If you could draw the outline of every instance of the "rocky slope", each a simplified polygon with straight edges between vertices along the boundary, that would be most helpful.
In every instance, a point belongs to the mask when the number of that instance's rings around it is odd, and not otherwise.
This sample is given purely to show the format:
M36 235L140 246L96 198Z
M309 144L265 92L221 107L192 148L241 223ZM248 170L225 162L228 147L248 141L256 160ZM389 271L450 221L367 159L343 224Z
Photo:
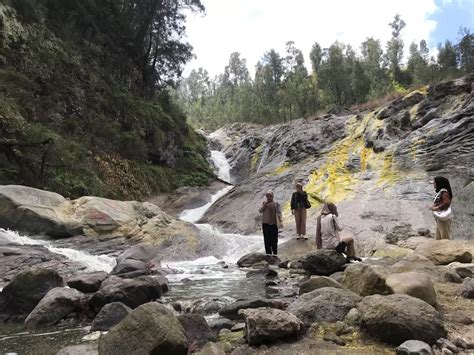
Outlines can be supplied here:
M472 91L474 75L455 80L444 82L420 89L374 110L357 113L342 111L310 119L300 119L284 124L267 127L245 124L235 124L222 128L211 135L211 146L224 150L231 164L236 187L209 210L202 220L220 226L226 230L252 234L259 230L259 216L257 211L266 190L272 189L284 208L285 234L294 233L293 221L289 208L289 202L295 181L303 181L313 206L308 217L309 235L314 235L316 216L323 201L330 200L338 204L341 222L346 232L356 236L361 254L368 254L384 245L384 236L395 234L405 237L434 232L434 221L427 207L433 196L432 178L438 174L450 178L454 193L453 208L455 216L452 235L454 239L472 239L474 186L473 181L474 152L474 95Z

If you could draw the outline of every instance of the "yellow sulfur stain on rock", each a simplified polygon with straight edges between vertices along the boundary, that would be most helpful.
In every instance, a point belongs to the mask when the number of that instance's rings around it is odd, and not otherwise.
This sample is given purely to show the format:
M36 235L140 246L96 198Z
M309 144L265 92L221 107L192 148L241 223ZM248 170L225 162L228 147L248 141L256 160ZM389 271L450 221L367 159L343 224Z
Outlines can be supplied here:
M385 153L380 174L379 180L377 184L379 186L393 185L400 180L400 172L396 171L394 167L394 151L389 152Z
M277 167L274 171L269 174L272 175L278 175L282 174L286 172L290 169L291 165L287 162L284 162L283 164Z
M257 147L252 154L250 162L251 162L251 171L255 171L257 167L258 162L261 155L262 149L263 151L263 146L261 145Z

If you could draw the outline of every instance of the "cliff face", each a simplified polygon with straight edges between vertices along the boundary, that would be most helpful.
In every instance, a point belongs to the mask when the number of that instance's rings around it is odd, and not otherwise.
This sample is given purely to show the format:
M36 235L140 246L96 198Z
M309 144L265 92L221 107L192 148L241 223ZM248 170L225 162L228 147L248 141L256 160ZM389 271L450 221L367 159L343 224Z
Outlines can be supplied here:
M95 195L119 198L138 199L157 191L170 190L182 185L207 184L210 170L205 159L205 140L188 126L184 115L165 90L144 93L140 86L141 75L130 49L112 37L113 28L104 31L105 23L113 23L109 15L102 17L100 11L107 11L107 6L100 7L101 2L43 1L12 0L0 2L0 184L22 184L55 191L67 196Z
M453 206L455 215L453 237L457 239L472 239L474 195L474 102L472 90L473 75L453 81L445 82L415 91L380 108L357 114L342 112L308 120L301 119L285 124L265 128L242 124L236 124L220 129L213 134L213 144L222 148L231 162L236 188L215 204L204 217L205 221L218 224L227 229L253 233L259 229L259 218L257 210L267 189L273 189L277 199L284 204L285 234L294 234L293 220L289 208L289 202L295 181L302 181L313 205L309 218L309 235L314 236L315 220L323 201L330 200L338 204L341 221L347 232L357 236L361 247L367 253L377 248L384 240L383 236L401 228L405 234L417 234L417 229L428 228L434 231L434 221L427 207L433 200L432 178L437 175L447 176L452 183L454 195Z

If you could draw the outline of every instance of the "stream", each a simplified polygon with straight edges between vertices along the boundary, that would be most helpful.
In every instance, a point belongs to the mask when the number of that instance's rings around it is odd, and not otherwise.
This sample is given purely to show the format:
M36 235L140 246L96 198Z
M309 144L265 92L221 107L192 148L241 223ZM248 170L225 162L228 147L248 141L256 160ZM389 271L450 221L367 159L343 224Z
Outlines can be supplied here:
M179 301L181 304L192 303L200 300L204 302L214 300L228 303L241 298L265 297L265 279L246 278L246 270L238 269L236 262L241 256L249 252L263 250L263 238L259 235L246 235L223 233L212 225L197 223L206 211L220 198L233 188L227 186L211 196L211 201L200 207L183 211L178 218L193 223L199 229L201 237L211 238L214 250L208 255L198 259L189 261L162 261L162 266L171 268L176 272L165 276L169 279L170 291L162 296L162 301L167 304ZM0 324L0 353L23 354L43 354L54 353L64 346L86 342L89 329L87 324L81 327L62 323L54 327L37 329L29 329L21 325ZM72 261L79 263L85 266L84 272L95 271L103 271L110 272L115 265L115 258L108 255L96 255L84 250L78 250L67 244L67 240L58 241L46 240L40 236L26 236L13 231L0 229L0 244L40 245L45 247L51 252L65 256ZM223 153L218 151L211 151L211 158L216 168L216 174L225 181L230 181L230 167ZM216 318L218 314L211 314L205 318Z

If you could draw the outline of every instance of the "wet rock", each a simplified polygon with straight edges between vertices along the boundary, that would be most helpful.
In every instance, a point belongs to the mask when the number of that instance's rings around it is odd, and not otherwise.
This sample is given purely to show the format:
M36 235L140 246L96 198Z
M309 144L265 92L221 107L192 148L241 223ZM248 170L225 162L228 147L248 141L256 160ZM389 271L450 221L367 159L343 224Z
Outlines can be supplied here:
M169 283L167 278L163 276L159 275L151 275L147 276L140 276L135 279L143 281L150 283L161 290L161 294L165 293L169 291Z
M470 263L472 260L472 255L469 249L464 243L456 241L448 240L435 240L419 245L414 252L424 256L430 260L436 265L447 265L453 262Z
M217 333L222 329L226 329L230 330L233 327L234 323L232 320L225 318L218 318L216 319L212 319L209 321L209 325L212 330Z
M16 274L12 281L5 286L1 294L3 300L3 306L0 312L12 315L25 315L29 314L49 291L54 288L63 286L63 280L55 270L39 268L32 268Z
M177 317L182 326L186 335L187 341L188 339L188 344L192 344L199 349L203 347L209 341L213 342L217 340L215 333L211 329L203 316L196 314L184 314Z
M98 345L94 343L90 343L92 344L85 344L69 346L64 348L59 351L56 355L98 355L98 348L97 350Z
M362 316L362 327L371 335L385 342L392 344L399 344L407 340L420 340L430 344L434 344L438 338L445 337L447 333L445 329L439 313L431 306L422 300L406 295L395 294L386 296L374 295L365 297L358 306Z
M466 278L463 283L461 290L461 295L466 298L470 299L474 299L474 278Z
M278 265L281 261L277 256L267 255L262 253L255 252L251 253L250 253L243 256L237 261L237 265L240 267L249 267L260 262L264 261L272 265Z
M245 336L249 345L255 345L282 339L297 335L302 330L304 325L302 321L292 314L284 311L271 308L259 308L257 309L244 309L239 311L239 314L242 315L245 321Z
M52 289L45 295L28 316L25 321L26 326L42 326L53 325L57 323L62 319L74 312L79 311L82 309L85 310L86 299L84 294L75 289L62 287L57 287Z
M127 274L139 271L141 275L150 273L148 269L147 268L145 263L139 260L130 259L126 259L115 266L111 272L112 276L113 275Z
M323 249L307 255L303 260L303 266L305 270L309 273L313 275L317 275L328 276L340 270L346 262L345 258L340 254L333 250L325 250Z
M107 331L116 325L126 317L132 310L124 304L120 302L113 302L105 305L102 308L95 318L91 326L91 331Z
M238 313L239 309L259 308L263 307L278 308L282 308L287 305L282 302L277 300L255 299L249 300L243 300L232 303L223 307L219 311L219 315L231 319L238 319L241 317Z
M349 265L345 270L343 278L341 282L348 289L362 296L366 296L374 294L388 294L392 293L390 289L386 284L385 279L375 272L370 266L361 263Z
M301 284L299 290L299 295L310 292L317 289L325 287L343 288L341 284L333 279L329 277L323 276L314 276L309 279Z
M113 302L121 302L133 309L143 304L157 299L161 297L161 287L156 285L156 283L145 280L133 279L122 279L117 277L111 281L105 280L98 292L93 295L89 303L92 309L97 313L105 304Z
M410 296L418 298L433 306L436 306L436 293L433 284L430 279L426 274L417 272L407 272L405 273L391 274L386 280L387 286L396 294L406 294Z
M429 344L426 343L418 340L410 340L403 342L401 345L396 348L396 355L432 355L434 354Z
M247 278L257 277L274 278L278 276L278 272L273 269L269 268L269 267L267 264L265 267L259 270L252 270L247 272L246 275Z
M287 311L292 313L304 322L308 326L315 322L325 321L330 322L334 322L339 320L343 320L346 315L361 299L359 296L349 291L337 288L329 287L321 288L302 295L288 306Z
M98 291L103 280L105 280L108 275L106 272L92 272L94 273L83 274L73 277L69 278L67 281L67 285L72 288L74 288L84 293L90 293Z
M157 354L186 355L188 350L188 342L183 328L179 321L167 307L155 302L151 302L146 304L139 306L117 325L111 329L108 333L102 336L99 341L99 354L114 354L118 355L139 354Z

